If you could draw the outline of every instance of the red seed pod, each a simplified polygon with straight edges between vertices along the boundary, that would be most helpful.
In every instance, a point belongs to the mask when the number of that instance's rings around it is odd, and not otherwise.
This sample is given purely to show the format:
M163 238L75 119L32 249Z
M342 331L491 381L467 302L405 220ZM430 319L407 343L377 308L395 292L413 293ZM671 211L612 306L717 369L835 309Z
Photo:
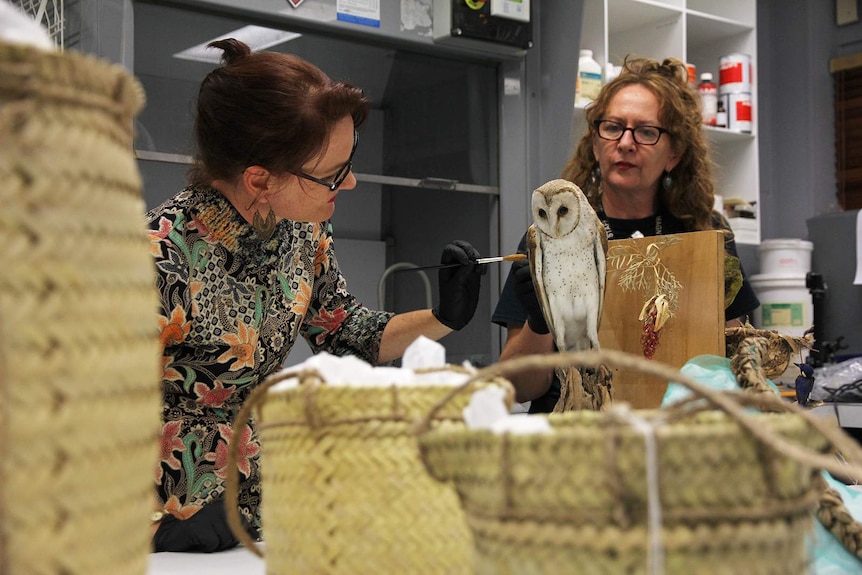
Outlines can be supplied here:
M657 309L652 307L643 322L641 341L644 357L648 359L652 359L655 353L659 343L659 334L655 329L655 325L657 314Z

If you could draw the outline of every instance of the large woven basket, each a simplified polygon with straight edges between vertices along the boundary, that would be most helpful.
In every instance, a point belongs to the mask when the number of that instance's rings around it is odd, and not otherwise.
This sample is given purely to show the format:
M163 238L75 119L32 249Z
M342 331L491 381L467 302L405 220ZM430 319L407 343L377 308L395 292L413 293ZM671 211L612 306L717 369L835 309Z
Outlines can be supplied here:
M132 122L144 99L138 83L117 66L75 53L51 53L0 43L0 292L0 573L7 575L131 575L145 573L150 535L149 516L154 504L153 469L157 456L160 364L153 269L144 226L140 179L132 152Z
M414 425L452 389L452 385L327 386L315 371L282 372L266 379L252 394L237 417L235 428L245 424L254 408L259 407L259 432L261 440L262 513L263 533L266 544L266 573L272 575L311 573L322 575L406 574L417 575L471 574L473 541L454 489L431 479L420 460ZM236 507L237 483L235 444L231 444L226 501L229 519L237 537L248 547L258 550L242 528ZM433 418L435 426L462 425L462 410L468 398L462 397L438 412ZM293 389L270 391L271 385L299 375L299 385ZM501 380L476 385L509 385Z
M812 514L820 494L816 468L837 468L842 464L824 453L836 443L851 451L859 462L859 448L837 428L805 417L797 408L773 396L749 394L732 396L710 391L667 366L620 352L584 352L530 357L494 365L476 378L505 375L519 370L561 365L606 365L636 369L701 390L720 410L703 410L703 402L663 411L630 411L619 405L605 412L579 411L548 416L554 433L523 435L453 427L424 430L419 439L425 465L434 477L455 486L475 538L475 573L500 575L583 574L763 574L786 575L807 573L806 537L813 526ZM746 412L743 406L749 403L781 413Z

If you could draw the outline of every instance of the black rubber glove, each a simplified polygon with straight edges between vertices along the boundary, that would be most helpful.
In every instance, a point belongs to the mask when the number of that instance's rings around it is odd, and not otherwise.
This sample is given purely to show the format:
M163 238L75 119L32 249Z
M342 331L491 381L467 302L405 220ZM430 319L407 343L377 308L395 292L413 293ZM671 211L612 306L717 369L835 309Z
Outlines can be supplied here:
M543 314L535 289L528 260L515 261L512 265L512 272L514 276L514 290L517 297L527 314L527 321L531 330L538 334L546 334L550 331Z
M181 520L171 515L164 516L153 538L153 547L155 552L201 552L208 553L226 550L237 546L240 542L234 535L227 522L223 500L217 500L204 506L189 519Z
M441 257L441 264L448 264L457 263L465 265L440 269L438 273L439 301L438 306L432 309L432 313L441 323L456 331L467 325L474 315L479 300L480 284L480 277L487 272L487 266L474 264L481 254L467 242L462 240L456 240L445 247Z

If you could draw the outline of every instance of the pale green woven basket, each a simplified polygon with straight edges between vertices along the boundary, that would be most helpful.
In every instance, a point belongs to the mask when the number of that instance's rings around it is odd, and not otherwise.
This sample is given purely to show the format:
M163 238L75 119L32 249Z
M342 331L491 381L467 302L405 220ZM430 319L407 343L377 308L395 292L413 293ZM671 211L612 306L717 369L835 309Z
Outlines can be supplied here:
M259 409L258 428L261 441L262 517L267 574L312 573L323 575L371 575L384 574L439 575L472 575L473 539L454 489L429 477L419 456L415 424L452 389L452 385L327 386L316 372L286 373L272 375L253 392L237 417L237 425L245 424L254 409ZM226 503L229 519L235 535L249 548L258 550L242 528L237 509L236 452L230 451ZM461 412L468 398L465 394L450 403L433 418L433 426L463 426ZM299 385L292 389L269 391L275 383L299 375ZM502 385L511 391L507 381L487 381L475 386Z
M458 428L426 429L418 439L426 467L434 478L455 486L475 540L474 571L480 575L603 574L807 574L806 540L822 486L816 480L820 467L837 469L841 464L827 453L836 444L851 451L856 462L862 462L859 448L836 427L811 419L776 397L759 394L729 396L704 389L672 368L619 352L585 352L521 358L490 367L485 376L503 376L514 371L554 365L607 365L636 369L700 389L723 411L704 410L695 403L673 410L632 412L615 408L605 412L570 412L548 416L554 433L524 435ZM643 422L648 422L654 438L655 456L649 456ZM750 404L781 413L747 413L743 406ZM658 472L651 492L649 470Z
M158 302L145 227L141 184L132 150L132 121L144 101L140 85L120 67L76 53L52 53L0 43L0 292L0 573L7 575L132 575L145 573L150 537L149 516L154 504L153 471L158 452L160 359L156 313Z

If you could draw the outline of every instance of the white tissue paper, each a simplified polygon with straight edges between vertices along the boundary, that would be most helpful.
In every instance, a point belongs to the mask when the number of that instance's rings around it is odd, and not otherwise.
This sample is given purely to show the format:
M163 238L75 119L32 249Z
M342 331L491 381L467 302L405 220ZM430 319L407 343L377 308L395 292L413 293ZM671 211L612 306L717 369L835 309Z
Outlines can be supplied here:
M475 429L486 429L496 433L530 434L535 433L551 433L552 429L546 417L539 415L511 414L507 408L505 400L507 391L500 387L486 387L473 393L469 402L463 411L464 421L468 428Z
M408 369L414 370L428 368L435 368L444 366L446 362L444 346L424 336L419 336L405 351L402 358L402 367Z
M327 385L360 386L462 385L477 371L468 362L464 362L462 371L454 371L446 364L445 349L441 344L421 335L405 350L401 368L391 367L376 367L355 356L335 356L325 352L321 352L296 365L284 368L281 372L298 374L305 370L315 370ZM506 404L506 390L500 387L492 386L475 391L463 413L466 425L470 428L487 429L499 433L547 433L553 431L546 418L541 416L511 415ZM297 377L291 377L274 385L270 391L277 392L295 388L300 384ZM414 370L433 370L441 367L441 370L417 374Z
M475 370L465 363L468 373L462 373L449 370L416 374L413 369L446 368L445 349L441 344L421 335L407 349L402 360L402 367L373 366L355 356L337 356L324 352L317 353L299 364L285 368L281 373L290 372L298 373L304 370L315 370L328 385L364 386L417 385L439 384L458 385L466 381ZM298 385L297 377L292 377L273 386L271 391L277 391L294 388Z
M12 44L28 45L43 50L54 50L54 45L45 29L36 22L34 18L24 12L20 7L13 5L6 0L0 0L0 41Z

